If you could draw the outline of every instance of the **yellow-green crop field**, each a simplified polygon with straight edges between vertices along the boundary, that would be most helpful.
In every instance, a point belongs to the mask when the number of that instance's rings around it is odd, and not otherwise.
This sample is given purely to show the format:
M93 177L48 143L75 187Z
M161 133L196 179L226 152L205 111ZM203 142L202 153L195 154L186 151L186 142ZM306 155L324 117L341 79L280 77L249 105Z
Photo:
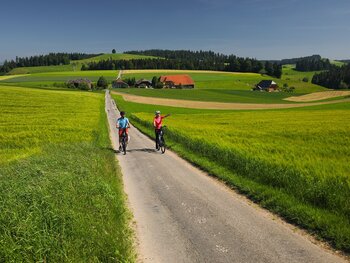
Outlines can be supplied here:
M126 208L120 172L115 159L114 152L111 150L104 108L104 95L99 93L72 91L60 91L0 86L0 243L0 262L133 262L135 257L132 246L132 233L129 227L129 213Z
M162 113L175 113L165 121L167 126L166 136L171 147L183 156L242 191L265 206L282 215L287 219L308 229L331 242L337 247L346 250L350 249L350 114L350 103L342 103L308 108L262 111L211 112L200 113L196 111L162 107ZM128 103L116 96L117 101L122 108L132 114L132 119L137 126L152 136L152 111L145 112L150 106ZM153 105L154 110L158 107Z
M78 93L59 91L53 91L49 92L36 89L10 88L0 87L0 109L1 113L0 118L0 164L27 157L35 153L39 153L44 144L64 142L68 143L78 141L91 141L93 136L93 131L98 125L100 113L98 109L103 99L100 94Z

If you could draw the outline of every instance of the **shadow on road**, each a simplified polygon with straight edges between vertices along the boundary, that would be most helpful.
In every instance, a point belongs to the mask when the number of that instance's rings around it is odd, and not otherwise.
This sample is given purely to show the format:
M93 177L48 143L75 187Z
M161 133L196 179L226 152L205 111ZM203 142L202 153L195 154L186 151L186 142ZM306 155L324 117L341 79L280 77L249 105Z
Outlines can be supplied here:
M142 148L140 149L127 149L127 152L139 152L152 153L156 153L157 151L156 149L146 148ZM105 149L111 151L116 154L121 153L119 150L116 150L111 147L107 147L103 149Z
M154 153L158 151L155 149L146 148L142 148L140 149L128 149L127 152L139 152Z

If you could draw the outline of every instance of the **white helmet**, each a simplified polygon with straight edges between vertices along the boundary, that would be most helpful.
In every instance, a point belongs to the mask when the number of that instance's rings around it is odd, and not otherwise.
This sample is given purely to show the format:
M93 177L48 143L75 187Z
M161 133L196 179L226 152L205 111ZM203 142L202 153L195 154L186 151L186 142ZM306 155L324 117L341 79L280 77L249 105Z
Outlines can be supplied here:
M156 111L155 112L156 115L162 113L158 110Z

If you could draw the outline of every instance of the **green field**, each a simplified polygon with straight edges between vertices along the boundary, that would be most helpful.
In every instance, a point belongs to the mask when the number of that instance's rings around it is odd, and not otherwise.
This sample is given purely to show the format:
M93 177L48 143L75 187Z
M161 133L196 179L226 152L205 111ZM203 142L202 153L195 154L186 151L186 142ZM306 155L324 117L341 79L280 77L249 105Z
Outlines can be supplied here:
M196 89L218 89L241 90L251 90L259 81L266 79L273 79L281 88L285 82L290 86L295 86L295 93L307 93L326 90L325 88L312 84L311 81L312 77L315 72L300 72L293 70L294 65L287 65L283 67L283 74L281 79L272 78L272 77L255 73L222 73L218 72L208 73L201 73L188 71L183 73L173 73L170 71L159 70L159 73L143 73L123 74L124 79L125 78L135 77L137 79L143 78L150 79L154 76L158 77L162 75L173 74L189 74L195 82ZM309 82L308 83L301 81L305 76L309 78Z
M249 196L266 207L283 216L288 220L306 228L332 243L336 247L350 252L350 176L349 156L350 148L350 103L343 103L294 109L254 111L205 111L125 102L120 96L115 96L119 108L127 111L136 126L153 137L151 122L154 110L158 109L164 113L173 113L166 121L167 128L166 135L171 147L180 154Z
M123 74L123 78L133 78L138 79L143 78L150 79L154 76L158 76L169 74L189 74L195 82L195 89L191 90L174 90L164 89L160 90L154 89L118 89L118 91L141 96L180 99L202 101L232 102L251 103L292 103L282 99L294 95L292 94L301 95L318 91L323 91L328 89L309 83L303 82L302 80L304 76L309 77L310 81L314 72L310 72L304 73L293 70L291 65L284 67L284 74L282 79L275 79L268 76L264 76L254 73L224 73L220 72L204 73L193 72L189 71L182 73L167 71L160 71L156 73L137 73ZM281 86L285 83L296 88L294 93L280 92L271 93L251 91L254 86L263 79L272 79Z
M123 78L134 78L138 79L143 78L150 79L154 76L158 77L165 74L189 74L194 80L196 86L194 90L161 90L151 89L147 90L143 89L119 89L119 91L137 95L153 97L193 100L202 101L233 102L250 103L292 103L282 99L294 95L301 95L313 92L328 90L324 88L311 83L312 75L316 72L299 72L294 70L292 65L285 65L283 68L283 75L281 79L277 79L264 75L253 73L202 72L194 71L186 71L182 72L161 70L151 73L146 70L144 73L127 73L123 74ZM87 78L93 81L97 81L100 76L106 77L108 81L114 80L118 76L118 71L114 70L84 71L66 71L63 68L61 72L50 72L38 73L41 69L37 69L36 73L17 76L10 79L0 80L0 84L30 87L41 87L48 88L53 87L55 83L63 83L71 79L80 78ZM254 86L263 79L272 79L281 86L286 83L290 86L295 86L295 93L280 92L272 93L250 91ZM90 60L106 58L112 54L105 54L98 57L88 59ZM302 82L303 77L309 77L309 82ZM71 64L66 66L58 66L64 68L71 67ZM115 58L122 54L113 54ZM51 66L50 70L54 70ZM126 54L121 55L126 56Z
M98 62L98 61L111 59L116 60L120 60L143 59L152 59L157 57L139 55L127 54L103 54L98 56L87 59L70 61L72 62L67 65L48 66L28 67L21 67L13 69L9 74L11 75L24 74L42 73L49 72L55 72L76 71L80 71L83 64L87 64L91 62Z
M129 262L134 260L132 233L129 227L130 214L126 208L120 171L115 160L115 156L110 144L104 109L104 95L96 93L67 91L51 91L36 89L0 86L0 190L0 262Z

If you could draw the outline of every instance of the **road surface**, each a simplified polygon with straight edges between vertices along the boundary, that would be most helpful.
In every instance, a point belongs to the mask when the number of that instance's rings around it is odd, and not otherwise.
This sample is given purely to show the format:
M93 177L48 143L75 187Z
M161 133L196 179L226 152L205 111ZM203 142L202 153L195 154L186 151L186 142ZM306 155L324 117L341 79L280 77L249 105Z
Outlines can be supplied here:
M164 154L155 151L154 142L134 128L130 128L131 139L126 156L118 153L118 159L122 170L124 183L130 208L133 212L136 223L136 232L138 240L138 253L140 262L177 262L275 262L345 262L345 260L328 252L314 244L303 235L294 232L290 226L277 220L269 213L258 207L232 191L216 180L210 177L169 151ZM114 148L117 149L117 135L115 127L117 113L114 103L111 99L109 93L106 93L106 106Z

